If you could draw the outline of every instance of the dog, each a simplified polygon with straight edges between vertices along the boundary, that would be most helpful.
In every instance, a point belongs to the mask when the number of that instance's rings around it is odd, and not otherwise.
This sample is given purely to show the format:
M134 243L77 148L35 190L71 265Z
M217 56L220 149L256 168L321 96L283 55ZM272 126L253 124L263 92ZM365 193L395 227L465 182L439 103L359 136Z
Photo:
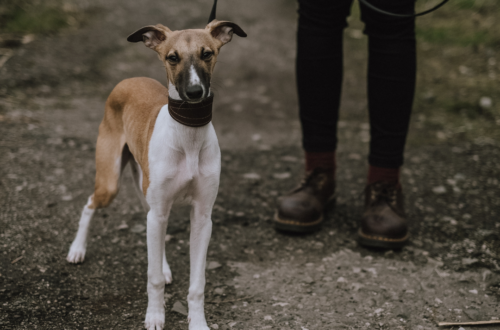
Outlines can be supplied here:
M169 214L174 204L187 203L191 204L190 221L190 282L188 296L188 318L190 330L209 330L204 314L204 297L206 256L212 229L211 214L218 190L221 164L218 141L211 119L211 101L213 97L210 86L211 78L221 47L231 41L233 34L246 38L246 34L236 23L214 20L203 29L172 31L161 24L146 26L136 31L126 39L131 42L144 42L145 46L155 50L166 68L168 89L155 80L147 78L134 78L123 80L112 91L106 102L104 117L100 125L96 149L96 167L95 188L82 212L76 237L71 246L66 260L71 263L82 263L85 257L87 236L90 223L96 209L107 207L118 193L121 174L127 164L131 165L134 181L143 206L147 212L148 281L147 285L148 303L144 326L149 330L163 329L165 321L164 296L164 285L172 282L172 274L165 256L165 238Z

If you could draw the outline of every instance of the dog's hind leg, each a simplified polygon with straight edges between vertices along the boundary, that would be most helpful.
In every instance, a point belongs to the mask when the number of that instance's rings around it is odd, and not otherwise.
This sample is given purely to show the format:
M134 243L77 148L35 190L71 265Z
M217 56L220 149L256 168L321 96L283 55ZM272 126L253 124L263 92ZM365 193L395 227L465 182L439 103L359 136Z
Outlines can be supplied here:
M146 200L142 189L143 177L142 169L135 159L131 159L130 162L130 166L132 173L132 174L134 181L134 186L138 196L141 202L141 204L145 212L149 212L150 207L149 206Z
M134 176L134 184L135 188L140 200L143 207L146 212L149 212L150 208L144 196L142 189L141 190L142 184L142 170L137 162L133 158L130 162L133 178ZM165 283L169 285L172 281L172 273L166 258L165 250L164 248L163 253L162 269L165 277Z
M121 174L128 161L131 157L130 151L124 141L120 136L104 136L99 135L97 143L96 154L96 176L94 193L90 196L86 205L85 205L80 218L78 230L67 257L67 261L71 263L76 263L83 262L86 251L87 239L90 223L97 208L104 208L110 204L118 192Z

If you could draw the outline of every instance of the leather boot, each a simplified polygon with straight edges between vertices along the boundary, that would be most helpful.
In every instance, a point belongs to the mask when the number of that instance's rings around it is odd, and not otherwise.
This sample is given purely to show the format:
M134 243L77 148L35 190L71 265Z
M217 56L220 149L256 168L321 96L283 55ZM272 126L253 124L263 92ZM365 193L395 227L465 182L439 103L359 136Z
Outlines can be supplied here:
M399 185L389 184L381 182L377 182L367 186L365 190L365 205L364 212L358 232L359 244L366 246L393 249L400 248L407 242L409 237L408 230L408 225L405 214L402 190Z
M310 232L319 229L324 218L323 214L329 201L333 200L335 187L333 171L330 169L317 168L307 174L299 186L288 194L278 199L278 205L274 220L274 225L277 230L300 233Z

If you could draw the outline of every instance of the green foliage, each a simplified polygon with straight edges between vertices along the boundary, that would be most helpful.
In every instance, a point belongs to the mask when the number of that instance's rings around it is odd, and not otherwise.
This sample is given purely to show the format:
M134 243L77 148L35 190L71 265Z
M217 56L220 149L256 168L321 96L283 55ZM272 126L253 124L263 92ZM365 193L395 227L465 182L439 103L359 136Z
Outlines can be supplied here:
M462 102L457 102L450 104L447 108L448 111L454 114L459 114L469 119L475 119L484 118L489 120L493 120L494 118L493 114L488 110L481 107L476 103L468 102L460 101Z
M431 43L451 45L456 45L465 47L470 46L476 46L481 44L488 45L493 45L499 42L496 36L484 30L470 30L457 25L447 27L434 27L430 26L417 28L417 38Z
M9 1L5 4L0 5L0 29L2 32L17 33L51 33L56 31L69 25L67 20L71 18L69 14L62 9L62 3L59 1L47 1L23 0L21 1Z

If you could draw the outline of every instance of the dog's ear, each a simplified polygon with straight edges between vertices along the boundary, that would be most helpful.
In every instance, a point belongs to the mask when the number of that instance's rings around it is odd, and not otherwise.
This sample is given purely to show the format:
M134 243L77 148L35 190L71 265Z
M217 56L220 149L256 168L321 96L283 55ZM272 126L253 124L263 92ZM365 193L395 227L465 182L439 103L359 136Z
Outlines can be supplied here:
M240 37L246 37L247 35L238 25L232 22L226 21L219 21L215 19L207 25L205 29L209 31L213 38L217 39L222 43L221 46L231 41L233 33L234 33Z
M146 46L152 49L154 49L162 42L166 40L168 32L172 32L168 28L160 24L154 25L146 26L138 30L127 37L127 41L136 43L137 42L143 41Z

